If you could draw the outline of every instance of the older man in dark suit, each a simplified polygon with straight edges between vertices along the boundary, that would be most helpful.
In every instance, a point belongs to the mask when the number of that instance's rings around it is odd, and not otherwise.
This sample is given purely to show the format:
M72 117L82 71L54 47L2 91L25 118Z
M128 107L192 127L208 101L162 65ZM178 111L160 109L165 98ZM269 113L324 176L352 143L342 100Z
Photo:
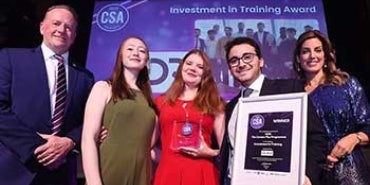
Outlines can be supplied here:
M9 48L0 50L0 167L0 184L15 185L25 185L29 184L40 185L63 185L76 184L76 158L75 151L79 148L85 103L94 81L92 74L72 61L68 51L75 39L77 26L77 15L71 7L64 5L56 5L48 9L43 20L40 25L40 31L43 37L43 41L40 47L29 49L13 49Z
M272 80L265 78L261 71L264 64L264 61L261 55L261 50L257 42L250 38L244 37L239 37L227 43L225 47L227 60L229 68L234 78L241 83L243 87L243 92L247 88L252 90L249 96L253 97L267 95L297 92L303 92L303 84L297 80ZM319 185L324 172L321 166L325 163L327 151L327 136L322 124L317 117L310 105L309 107L307 133L307 140L306 179L305 184ZM233 159L233 151L236 122L236 106L241 95L240 93L230 101L226 107L226 129L220 154L221 184L227 185L230 184L230 172Z

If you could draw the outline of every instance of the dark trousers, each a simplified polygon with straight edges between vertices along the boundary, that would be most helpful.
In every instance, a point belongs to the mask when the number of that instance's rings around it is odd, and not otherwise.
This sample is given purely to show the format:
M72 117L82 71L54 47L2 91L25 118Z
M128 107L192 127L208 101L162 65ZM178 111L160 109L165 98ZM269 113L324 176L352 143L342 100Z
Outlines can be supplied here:
M56 170L48 170L44 168L38 172L36 176L32 182L31 185L77 185L77 163L76 156L69 156L69 159Z

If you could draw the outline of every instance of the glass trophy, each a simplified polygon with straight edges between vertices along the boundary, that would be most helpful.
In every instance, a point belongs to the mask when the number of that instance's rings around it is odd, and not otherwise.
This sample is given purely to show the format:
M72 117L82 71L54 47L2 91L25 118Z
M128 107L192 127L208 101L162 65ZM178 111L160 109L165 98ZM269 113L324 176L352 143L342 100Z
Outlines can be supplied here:
M174 150L178 150L182 147L186 147L199 148L200 144L201 124L188 121L174 121L174 124L171 137L171 148Z

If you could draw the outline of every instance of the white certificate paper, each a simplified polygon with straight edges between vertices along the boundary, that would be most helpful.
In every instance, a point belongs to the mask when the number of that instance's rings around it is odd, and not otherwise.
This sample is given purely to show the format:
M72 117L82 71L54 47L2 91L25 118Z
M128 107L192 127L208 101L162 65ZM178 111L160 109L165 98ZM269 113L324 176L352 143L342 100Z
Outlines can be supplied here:
M234 150L234 162L232 172L231 185L238 185L272 184L277 185L299 185L303 184L305 173L306 147L307 113L307 93L292 93L288 94L284 94L264 96L248 98L240 98L239 105L236 129L236 138Z

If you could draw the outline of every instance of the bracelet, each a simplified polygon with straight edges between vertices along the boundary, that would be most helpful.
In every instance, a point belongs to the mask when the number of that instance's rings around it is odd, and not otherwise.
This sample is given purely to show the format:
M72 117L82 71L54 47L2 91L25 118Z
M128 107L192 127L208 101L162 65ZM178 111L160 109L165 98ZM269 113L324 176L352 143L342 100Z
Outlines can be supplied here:
M360 144L362 141L362 139L359 133L355 133L356 139L357 137L358 143L356 144Z

